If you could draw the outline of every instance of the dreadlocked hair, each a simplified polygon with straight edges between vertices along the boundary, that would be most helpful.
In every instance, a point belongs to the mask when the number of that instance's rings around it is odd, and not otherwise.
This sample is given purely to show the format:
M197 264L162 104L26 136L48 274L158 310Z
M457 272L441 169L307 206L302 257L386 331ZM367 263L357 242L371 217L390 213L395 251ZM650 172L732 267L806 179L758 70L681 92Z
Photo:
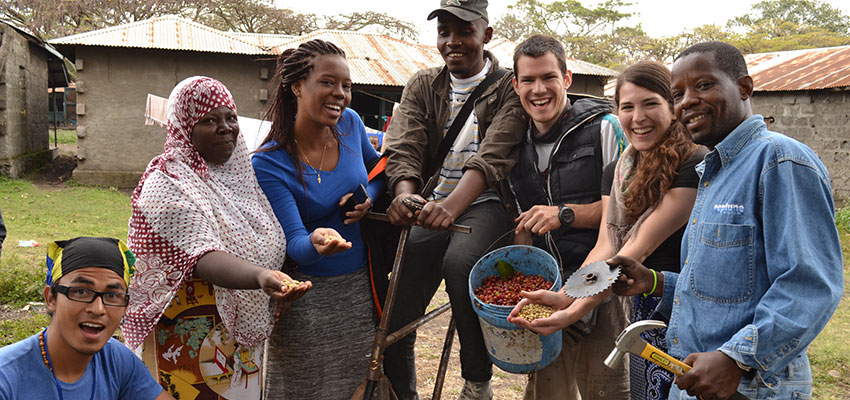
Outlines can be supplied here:
M272 122L271 129L261 144L258 152L273 151L283 147L287 153L295 159L298 159L298 150L294 134L295 119L297 110L297 100L291 87L294 83L305 79L313 68L315 59L320 56L327 55L338 55L345 58L345 53L333 43L317 39L303 43L296 48L287 49L278 57L275 78L279 80L275 96L268 110L265 115L265 119ZM335 138L339 140L339 132L334 128L332 132ZM295 162L296 167L300 176L301 172L300 163ZM272 141L278 142L272 146L261 147Z
M690 158L695 152L697 147L686 133L681 123L674 119L670 126L651 150L636 154L635 165L628 186L623 196L623 203L629 216L636 219L648 209L657 205L669 189L678 172L681 163ZM667 101L671 114L673 110L673 102L670 71L662 64L652 61L642 61L627 68L617 79L614 100L619 110L619 92L622 85L628 82L658 94Z

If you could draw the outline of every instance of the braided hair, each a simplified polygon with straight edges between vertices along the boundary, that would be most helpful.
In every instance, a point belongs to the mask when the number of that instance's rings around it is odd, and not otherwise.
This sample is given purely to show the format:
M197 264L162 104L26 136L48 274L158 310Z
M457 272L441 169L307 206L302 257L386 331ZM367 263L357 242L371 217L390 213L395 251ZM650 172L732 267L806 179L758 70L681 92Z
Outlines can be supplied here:
M280 79L275 97L265 115L265 119L273 122L270 131L261 144L257 152L273 151L282 147L291 156L297 160L298 149L295 140L294 131L297 106L297 99L292 90L292 84L305 79L314 67L314 60L318 57L324 55L338 55L345 58L345 53L333 43L316 39L301 44L296 48L287 49L277 58L276 79ZM339 140L339 134L334 127L332 131L335 138ZM262 146L272 141L278 142L272 146L264 147ZM300 175L300 163L296 163Z

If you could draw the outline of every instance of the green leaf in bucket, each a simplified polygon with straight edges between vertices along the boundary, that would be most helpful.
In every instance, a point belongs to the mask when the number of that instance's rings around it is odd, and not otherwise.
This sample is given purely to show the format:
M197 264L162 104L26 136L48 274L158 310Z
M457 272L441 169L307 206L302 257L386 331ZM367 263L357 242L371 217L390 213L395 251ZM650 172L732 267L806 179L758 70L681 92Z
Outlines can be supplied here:
M501 278L509 278L514 275L515 271L511 264L501 259L497 259L496 268Z

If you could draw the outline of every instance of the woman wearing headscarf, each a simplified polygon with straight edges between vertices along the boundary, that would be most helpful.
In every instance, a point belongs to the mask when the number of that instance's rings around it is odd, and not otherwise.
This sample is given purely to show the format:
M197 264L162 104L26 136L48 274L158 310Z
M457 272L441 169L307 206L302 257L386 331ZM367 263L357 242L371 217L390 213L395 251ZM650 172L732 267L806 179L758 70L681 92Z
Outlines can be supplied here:
M178 83L168 99L168 132L163 154L151 160L132 196L132 214L129 224L129 247L137 256L136 275L129 288L131 300L126 313L123 332L128 348L141 350L143 360L164 387L178 398L217 399L259 399L263 364L262 345L271 332L277 303L292 301L305 293L311 284L294 282L280 270L284 262L286 241L281 227L254 176L244 139L239 133L235 104L230 93L222 83L207 77L192 77Z

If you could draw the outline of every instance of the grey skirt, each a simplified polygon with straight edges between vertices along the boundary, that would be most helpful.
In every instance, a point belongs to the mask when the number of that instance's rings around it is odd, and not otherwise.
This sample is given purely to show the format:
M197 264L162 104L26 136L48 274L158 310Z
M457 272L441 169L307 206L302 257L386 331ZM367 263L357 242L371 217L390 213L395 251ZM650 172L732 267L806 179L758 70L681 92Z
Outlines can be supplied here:
M376 332L376 315L372 300L367 266L347 275L324 277L308 276L297 272L290 274L295 280L311 280L313 286L303 297L293 303L289 311L277 323L268 341L264 391L266 400L277 399L295 400L310 399L333 399L348 400L356 388L366 377L373 340Z

